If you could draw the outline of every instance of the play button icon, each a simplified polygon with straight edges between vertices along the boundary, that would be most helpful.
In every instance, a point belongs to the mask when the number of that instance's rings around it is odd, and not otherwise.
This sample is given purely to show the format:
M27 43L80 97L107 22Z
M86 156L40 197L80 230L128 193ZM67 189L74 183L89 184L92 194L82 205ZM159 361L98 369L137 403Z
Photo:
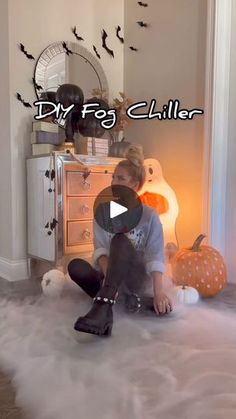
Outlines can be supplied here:
M128 211L128 208L124 207L124 206L119 204L114 201L111 201L110 204L110 218L113 218L118 216L127 211Z
M102 190L96 198L94 204L94 215L95 219L101 228L113 234L120 233L125 233L135 228L142 216L143 208L141 201L137 193L132 189L125 186L117 185L113 185Z

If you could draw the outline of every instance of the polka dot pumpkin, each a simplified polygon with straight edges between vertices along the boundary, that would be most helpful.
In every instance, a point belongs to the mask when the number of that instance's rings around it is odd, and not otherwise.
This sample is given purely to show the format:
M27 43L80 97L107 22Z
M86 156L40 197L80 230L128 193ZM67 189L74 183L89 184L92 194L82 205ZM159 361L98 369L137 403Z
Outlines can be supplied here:
M223 258L218 251L210 246L204 245L199 246L206 235L200 235L196 240L191 248L185 248L177 252L172 259L172 276L173 282L177 285L183 285L193 287L197 290L202 297L212 297L219 293L224 287L226 285L227 275L226 267Z

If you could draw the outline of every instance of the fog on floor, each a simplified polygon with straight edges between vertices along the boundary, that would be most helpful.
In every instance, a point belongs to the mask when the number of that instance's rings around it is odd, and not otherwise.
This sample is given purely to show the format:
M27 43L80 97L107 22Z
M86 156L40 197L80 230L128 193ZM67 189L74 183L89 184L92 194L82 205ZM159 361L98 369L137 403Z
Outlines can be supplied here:
M0 369L11 374L16 391L16 402L24 411L27 417L35 419L107 419L173 419L177 418L206 419L234 419L236 411L236 314L228 309L221 307L213 308L205 302L201 302L194 306L184 307L175 303L175 310L167 317L131 315L126 315L115 309L113 330L111 338L103 338L74 331L73 325L78 316L86 314L92 302L80 292L70 292L59 298L51 299L43 295L27 297L22 300L4 298L0 299Z

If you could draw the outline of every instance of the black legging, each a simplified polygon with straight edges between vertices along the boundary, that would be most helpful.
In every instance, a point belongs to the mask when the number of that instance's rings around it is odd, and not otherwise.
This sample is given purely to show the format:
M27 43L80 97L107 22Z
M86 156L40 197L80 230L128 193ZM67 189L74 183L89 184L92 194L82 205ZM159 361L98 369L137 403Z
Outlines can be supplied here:
M146 275L147 277L144 261L140 257L134 247L129 240L122 232L114 235L111 241L110 248L110 254L108 260L108 264L106 276L104 281L104 285L109 285L119 290L119 293L126 293L130 294L134 293L141 294L145 288ZM68 265L68 272L72 280L78 284L91 298L95 297L102 286L104 275L100 272L96 270L86 261L82 259L76 258L71 261Z

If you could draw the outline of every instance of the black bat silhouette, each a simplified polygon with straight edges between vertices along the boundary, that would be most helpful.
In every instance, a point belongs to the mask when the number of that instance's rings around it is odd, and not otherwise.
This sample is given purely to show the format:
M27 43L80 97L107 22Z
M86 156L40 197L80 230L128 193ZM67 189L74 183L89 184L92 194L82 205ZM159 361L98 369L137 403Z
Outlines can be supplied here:
M55 176L55 172L54 168L51 172L51 180L54 180Z
M51 172L48 170L46 170L45 175L45 177L50 178L51 176L51 181L53 181L55 177L55 172L54 168ZM52 190L52 188L50 188L49 187L48 192L52 193L51 192L55 191L55 189Z
M121 31L121 27L119 25L116 29L116 35L121 42L122 43L124 43L124 38L120 36L119 32Z
M53 222L51 223L50 221L50 229L53 230L56 226L57 223L58 225L58 221L54 218L53 217Z
M26 107L28 108L32 108L31 104L27 102L24 101L19 93L17 93L16 96L19 101Z
M66 54L69 55L74 53L67 47L67 46L66 42L63 42L62 45L65 50Z
M143 7L148 7L148 4L146 3L144 3L140 1L138 1L138 4Z
M102 46L108 53L110 55L114 58L114 54L113 50L109 49L107 45L106 44L106 39L108 36L105 30L103 28L102 37Z
M145 27L146 29L149 25L148 24L143 22L144 21L138 21L137 24L141 27Z
M128 47L131 49L129 50L136 51L137 53L138 49L132 46Z
M96 55L100 60L101 58L101 57L97 50L95 46L93 44L93 49Z
M83 38L77 34L76 27L76 25L72 30L73 33L78 41L84 41L84 38Z
M36 59L32 56L34 55L28 54L28 53L25 49L24 45L21 43L20 44L20 49L28 59L34 60Z
M42 86L37 84L37 83L34 77L32 79L34 85L37 91L38 90L43 90Z

